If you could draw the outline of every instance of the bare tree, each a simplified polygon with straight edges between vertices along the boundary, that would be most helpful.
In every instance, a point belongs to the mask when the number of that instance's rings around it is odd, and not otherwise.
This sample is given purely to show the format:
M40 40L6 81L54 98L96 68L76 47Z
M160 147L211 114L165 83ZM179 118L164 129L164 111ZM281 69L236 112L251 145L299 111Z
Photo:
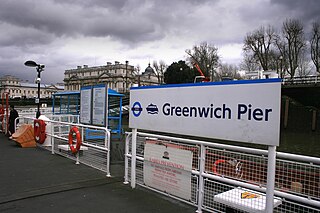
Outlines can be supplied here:
M218 74L219 74L221 80L228 79L241 79L241 77L238 71L238 67L236 65L225 63L223 63L219 65L219 70Z
M163 60L160 60L159 63L159 71L161 75L159 76L161 76L160 79L160 84L163 84L164 80L164 73L168 66L167 65Z
M136 80L136 82L138 85L139 87L140 85L140 72L141 68L139 64L138 63L135 67L133 72Z
M257 30L247 34L247 35L244 40L244 45L243 49L245 53L249 54L252 53L253 57L259 62L263 70L269 70L270 68L270 60L272 60L271 53L272 49L272 45L275 37L275 31L273 27L269 26L266 28L262 26Z
M316 68L316 72L320 75L320 23L318 22L314 22L312 28L312 36L310 41L311 53L311 58Z
M184 52L186 52L188 56L188 61L193 65L194 63L198 64L200 68L206 77L210 77L211 74L211 80L213 81L217 81L219 77L218 76L215 70L218 64L219 59L218 52L218 48L213 45L206 43L208 42L204 42L199 45L199 46L195 45L192 49L188 49Z
M163 83L163 80L164 72L167 66L163 60L160 60L159 63L155 60L153 62L153 67L156 73L158 79L158 83L161 84Z
M306 43L304 37L304 35L303 26L299 20L293 19L288 19L283 23L283 27L282 29L286 47L287 47L286 58L288 59L288 63L289 67L288 72L292 79L295 75L296 69L298 68L299 58L301 57L304 47L305 49Z
M298 65L297 70L299 78L300 77L305 77L311 74L312 74L312 66L311 68L312 63L308 55L306 50L304 50L298 60Z
M261 69L261 67L259 63L255 57L251 54L247 53L244 53L243 60L240 65L240 68L246 71L250 72L257 71Z
M138 63L134 69L134 75L139 75L140 73L141 68L139 64Z
M289 67L288 62L288 46L287 46L285 41L282 36L278 35L276 35L274 42L276 46L278 51L277 66L277 71L279 75L280 78L284 78L286 74L286 73L290 73L288 71Z

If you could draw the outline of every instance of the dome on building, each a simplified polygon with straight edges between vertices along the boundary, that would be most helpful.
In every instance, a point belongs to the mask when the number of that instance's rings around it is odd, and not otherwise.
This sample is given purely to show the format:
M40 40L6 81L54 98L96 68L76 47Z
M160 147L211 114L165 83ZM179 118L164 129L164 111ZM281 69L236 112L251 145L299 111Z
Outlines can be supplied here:
M155 75L155 71L154 70L150 65L150 63L149 63L147 68L146 68L144 73L142 74L147 75Z

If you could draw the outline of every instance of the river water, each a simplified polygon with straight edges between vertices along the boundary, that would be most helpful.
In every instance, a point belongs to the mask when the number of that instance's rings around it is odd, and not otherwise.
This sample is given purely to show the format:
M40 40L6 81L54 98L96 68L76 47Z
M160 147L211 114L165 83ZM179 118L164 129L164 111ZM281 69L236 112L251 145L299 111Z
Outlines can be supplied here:
M280 141L280 145L277 149L278 151L291 153L296 154L307 155L309 156L320 157L320 133L318 132L282 132L281 135Z

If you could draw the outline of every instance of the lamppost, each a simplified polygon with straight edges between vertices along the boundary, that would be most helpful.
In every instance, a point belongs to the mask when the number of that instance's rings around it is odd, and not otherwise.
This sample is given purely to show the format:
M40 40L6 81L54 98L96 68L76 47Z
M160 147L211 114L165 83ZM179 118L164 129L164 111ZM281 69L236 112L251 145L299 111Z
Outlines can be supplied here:
M280 62L280 78L283 78L283 70L282 72L283 66L282 68L283 64L283 57L282 54L279 58Z
M126 93L128 90L128 65L129 61L125 61L126 77Z
M37 77L35 82L38 84L38 97L35 101L36 104L37 102L37 107L36 118L38 119L40 116L40 85L41 79L40 77L41 73L44 69L45 65L39 64L35 63L37 62L31 61L27 61L23 64L26 66L31 67L36 67L37 73Z

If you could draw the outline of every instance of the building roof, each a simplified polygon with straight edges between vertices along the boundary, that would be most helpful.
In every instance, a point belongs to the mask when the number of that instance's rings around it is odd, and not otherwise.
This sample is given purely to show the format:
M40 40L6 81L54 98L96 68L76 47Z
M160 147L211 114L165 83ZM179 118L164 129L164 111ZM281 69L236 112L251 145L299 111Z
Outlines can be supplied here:
M148 66L142 74L143 75L156 75L155 71L154 70L150 65L150 64L149 62Z
M64 88L65 87L60 85L44 84L40 84L40 88L45 88L54 87L58 89L63 90ZM38 86L39 85L35 83L21 82L20 85L22 87L37 88Z

